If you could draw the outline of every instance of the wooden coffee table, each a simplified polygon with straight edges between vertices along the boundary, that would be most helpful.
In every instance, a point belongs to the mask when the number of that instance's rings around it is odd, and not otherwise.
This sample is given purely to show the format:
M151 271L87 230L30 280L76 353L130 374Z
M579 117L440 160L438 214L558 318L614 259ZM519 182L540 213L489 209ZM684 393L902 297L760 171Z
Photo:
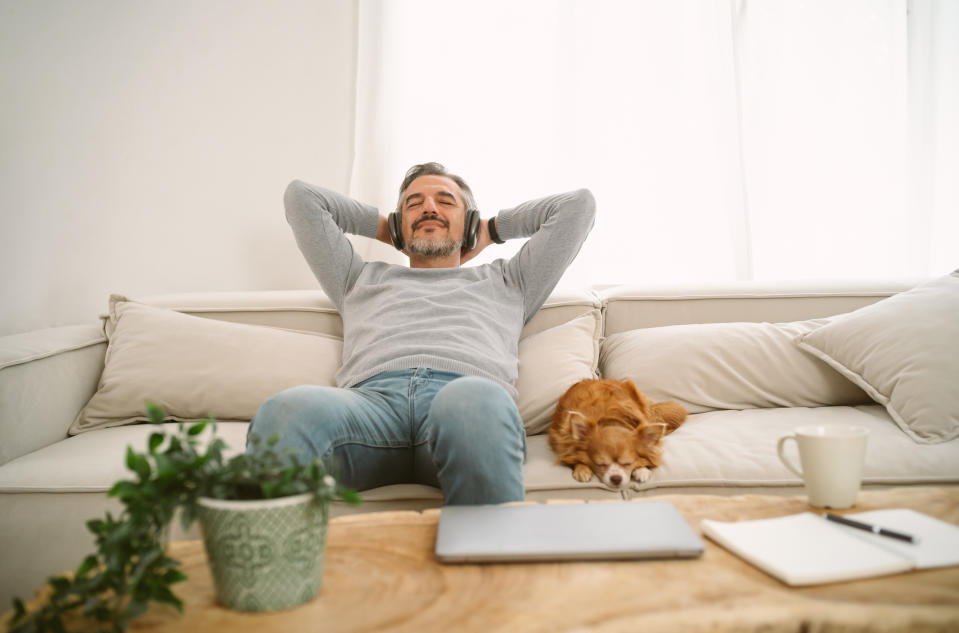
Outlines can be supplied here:
M422 512L381 512L340 517L331 520L322 591L315 600L289 611L258 614L235 613L217 605L201 541L171 543L170 554L181 562L190 579L173 587L186 606L183 615L166 606L154 606L130 626L132 631L262 632L267 631L642 631L770 631L837 630L848 631L959 630L959 567L920 571L860 581L791 589L707 540L704 556L697 560L458 565L440 565L433 554L439 509ZM760 496L663 495L635 501L664 500L673 503L696 530L701 518L729 520L778 516L809 510L804 496ZM959 525L959 487L948 488L903 488L862 493L854 512L891 507L912 508Z

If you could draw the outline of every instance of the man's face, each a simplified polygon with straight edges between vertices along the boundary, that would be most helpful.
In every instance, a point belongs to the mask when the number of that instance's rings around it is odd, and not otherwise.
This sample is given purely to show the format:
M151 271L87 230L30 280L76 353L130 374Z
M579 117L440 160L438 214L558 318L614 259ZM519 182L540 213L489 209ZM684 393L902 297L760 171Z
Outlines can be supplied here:
M462 192L452 179L444 176L426 175L413 180L402 195L401 204L403 235L407 250L410 254L426 257L446 257L461 248L464 231L465 205Z

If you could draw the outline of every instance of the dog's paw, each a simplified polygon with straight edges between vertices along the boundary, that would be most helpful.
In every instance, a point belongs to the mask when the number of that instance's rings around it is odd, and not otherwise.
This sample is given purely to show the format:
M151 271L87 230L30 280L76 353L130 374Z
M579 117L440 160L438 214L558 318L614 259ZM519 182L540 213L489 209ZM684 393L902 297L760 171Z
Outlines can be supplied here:
M572 474L574 479L581 482L587 482L592 479L593 473L591 469L584 464L578 464L574 466Z
M644 483L650 479L652 472L648 467L642 467L637 469L632 472L632 478L640 483Z

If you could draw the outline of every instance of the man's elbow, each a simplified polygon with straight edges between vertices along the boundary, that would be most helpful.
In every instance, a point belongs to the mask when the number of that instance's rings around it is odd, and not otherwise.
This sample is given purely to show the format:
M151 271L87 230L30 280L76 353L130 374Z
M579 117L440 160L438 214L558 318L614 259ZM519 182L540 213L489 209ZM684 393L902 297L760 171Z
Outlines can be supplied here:
M582 215L588 219L591 227L596 214L596 201L591 191L586 188L580 188L572 193L577 207Z
M294 180L289 183L284 192L283 201L288 217L292 209L301 206L307 194L307 183L300 180Z

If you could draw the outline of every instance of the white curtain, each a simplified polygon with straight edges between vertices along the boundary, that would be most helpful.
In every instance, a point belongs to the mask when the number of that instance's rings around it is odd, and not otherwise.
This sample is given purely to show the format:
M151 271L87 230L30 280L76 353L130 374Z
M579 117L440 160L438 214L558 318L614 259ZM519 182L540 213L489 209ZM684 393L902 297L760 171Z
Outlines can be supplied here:
M928 276L959 267L959 3L948 0L646 0L479 0L359 0L356 143L350 195L390 211L407 167L435 159L468 180L484 217L528 199L580 187L590 187L599 203L596 227L561 285L576 286L627 282L662 283L736 280ZM511 255L522 244L513 242L486 250L475 262ZM379 259L397 258L388 248L366 252Z

